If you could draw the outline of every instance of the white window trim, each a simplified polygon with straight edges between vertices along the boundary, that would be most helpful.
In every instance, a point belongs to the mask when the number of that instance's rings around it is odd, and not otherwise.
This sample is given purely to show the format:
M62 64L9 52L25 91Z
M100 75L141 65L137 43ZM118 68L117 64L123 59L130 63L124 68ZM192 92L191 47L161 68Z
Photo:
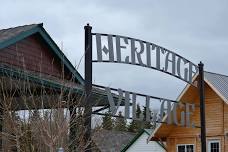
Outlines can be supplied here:
M177 144L176 147L176 152L178 152L178 146L182 146L193 145L193 152L195 152L195 144Z
M211 150L210 149L210 143L214 143L217 142L219 143L219 152L221 152L221 144L220 139L209 139L207 143L209 145L207 146L208 150L207 151Z

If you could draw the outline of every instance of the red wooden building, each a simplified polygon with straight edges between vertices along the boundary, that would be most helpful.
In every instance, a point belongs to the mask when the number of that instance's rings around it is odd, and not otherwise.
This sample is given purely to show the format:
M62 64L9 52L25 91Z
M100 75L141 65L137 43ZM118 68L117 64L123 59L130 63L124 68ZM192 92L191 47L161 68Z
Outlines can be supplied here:
M32 24L6 29L0 30L0 82L1 86L0 93L0 117L3 118L3 114L6 107L13 110L36 109L52 108L59 105L65 108L69 108L71 114L73 115L74 110L73 109L76 105L83 106L83 88L84 80L64 54L52 39L43 27L43 24ZM97 89L93 89L92 97L93 101L93 106L98 105L105 105L107 104L105 95ZM3 124L2 119L0 119L0 131L2 131L2 126ZM71 125L70 132L76 127ZM70 138L74 138L75 134L71 134ZM9 96L6 101L6 96Z

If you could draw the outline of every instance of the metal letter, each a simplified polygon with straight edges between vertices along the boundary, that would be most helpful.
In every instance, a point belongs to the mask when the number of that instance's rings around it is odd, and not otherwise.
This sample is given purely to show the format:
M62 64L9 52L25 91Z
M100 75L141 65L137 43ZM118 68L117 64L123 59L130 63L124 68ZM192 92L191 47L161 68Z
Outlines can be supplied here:
M151 67L151 51L150 47L151 49L151 44L150 43L146 43L146 47L147 55L146 53L147 57L147 67Z
M127 91L125 91L125 119L129 119L130 117L129 113L130 105L130 100L129 102L130 98L130 93Z
M181 103L174 103L173 108L173 122L175 125L179 125L177 115L177 109L179 106L180 109L184 107L185 106ZM183 111L180 112L181 116L180 121L180 125L183 126L185 125L185 112Z
M102 47L101 40L101 36L100 34L96 34L96 38L97 52L97 59L100 63L103 59L102 58L102 51L106 54L110 53L109 54L109 61L114 61L114 57L113 46L113 40L112 35L108 35L107 38L108 36L108 50L105 45L104 47L103 45L103 49Z
M117 60L120 64L121 62L121 48L126 49L126 46L121 46L120 42L120 38L124 38L123 39L126 44L128 44L128 38L127 37L117 36L116 37L116 46ZM125 59L125 62L128 63L129 63L129 57L128 55Z
M111 90L110 88L106 87L105 89L108 96L109 105L110 105L111 114L114 115L115 115L122 101L123 97L123 91L120 89L118 89L119 96L117 106L116 106L112 95Z
M135 55L136 54L137 55L138 63L143 66L144 66L146 65L142 62L141 55L144 51L144 45L142 41L136 41L139 42L140 46L140 51L139 52L135 51L139 48L136 48L135 43L136 40L135 39L131 39L131 60L132 64L136 64Z
M187 81L188 69L189 68L185 68L184 71L184 77L181 76L181 72L180 71L181 67L180 63L181 65L181 60L185 63L183 64L187 64L189 62L183 58L179 57L178 56L177 63L177 75L181 78Z
M173 123L176 125L178 125L177 114L177 103L173 103Z
M157 113L153 113L152 116L152 117L151 121L153 125L157 125L156 124L157 121L162 122L162 118L160 116L159 120L157 115L159 115Z
M171 116L171 105L170 101L164 100L163 99L160 110L161 119L162 119L165 113L165 110L167 110L166 116L167 114L167 121L166 119L167 123L167 124L171 124L172 123ZM167 108L165 108L165 101L167 104Z
M174 53L167 51L165 62L165 71L168 72L168 66L170 61L172 64L172 72L171 72L174 76L175 74L176 69L175 71L176 68L176 57L175 59L176 55ZM169 59L169 55L171 54L171 59Z
M162 52L164 55L165 51L166 50L164 50L158 46L156 46L156 67L158 70L162 70L160 66L161 63L160 58L160 53Z
M136 120L136 95L134 92L132 95L132 119L135 120Z
M191 113L195 111L195 105L193 104L186 103L186 127L193 127L191 126L193 125L190 126L190 115L193 114ZM192 112L190 112L190 107L191 105Z
M146 96L146 121L148 122L152 121L150 120L151 118L150 105L150 97L148 96Z
M192 79L195 74L198 73L198 67L193 64L194 63L189 62L189 83L192 83ZM193 68L194 66L196 71L193 71ZM194 74L194 75L193 76L193 74Z
M180 121L181 125L181 126L185 126L185 112L183 110L181 113L181 123ZM185 106L181 103L178 103L179 107L179 108L183 108Z

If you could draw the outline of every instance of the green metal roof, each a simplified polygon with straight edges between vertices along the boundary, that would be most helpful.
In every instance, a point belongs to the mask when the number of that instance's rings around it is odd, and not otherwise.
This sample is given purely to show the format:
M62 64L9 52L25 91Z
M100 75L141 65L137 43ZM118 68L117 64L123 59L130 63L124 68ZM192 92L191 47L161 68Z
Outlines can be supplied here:
M83 94L84 90L84 80L75 68L71 63L65 56L63 52L62 52L43 27L43 24L30 24L32 25L27 25L15 27L14 28L4 29L0 30L0 50L9 46L21 40L34 34L39 34L43 40L44 40L51 49L56 56L62 61L68 70L72 73L75 78L76 82L77 80L81 86L70 87L62 84L57 81L43 78L38 76L39 75L35 74L29 72L14 68L2 65L0 67L0 75L8 76L16 78L25 79L38 84L58 89L62 88L67 89L73 90L76 93ZM100 104L104 105L108 105L108 101L107 96L105 92L97 88L93 88L92 92L94 99L99 100ZM115 99L115 103L117 99L117 97L116 96Z
M30 72L25 72L24 70L16 69L11 67L3 66L1 64L0 69L0 76L4 76L9 77L14 79L27 80L31 82L33 82L42 86L49 87L56 89L70 89L74 91L72 92L76 92L82 94L83 94L83 88L77 87L68 87L64 85L53 80L52 80L37 76L37 75L29 73Z
M34 34L39 34L51 49L58 58L63 61L64 64L68 70L72 73L75 78L80 84L84 85L84 80L82 77L71 63L66 57L62 51L61 51L57 45L43 27L43 24L30 24L32 25L27 25L15 27L14 28L4 29L0 30L0 49L2 49L19 41Z
M42 77L36 74L19 69L14 68L3 65L0 65L0 76L11 77L9 78L15 79L24 80L35 83L41 86L47 87L59 90L62 89L66 91L70 91L69 90L73 93L75 93L83 96L84 94L84 89L83 85L77 84L68 86L67 84L54 80L48 78ZM109 105L107 96L106 92L103 91L97 88L93 88L92 91L92 97L93 101L92 105L97 106L104 106ZM114 95L114 101L117 102L118 100L118 96L116 95Z

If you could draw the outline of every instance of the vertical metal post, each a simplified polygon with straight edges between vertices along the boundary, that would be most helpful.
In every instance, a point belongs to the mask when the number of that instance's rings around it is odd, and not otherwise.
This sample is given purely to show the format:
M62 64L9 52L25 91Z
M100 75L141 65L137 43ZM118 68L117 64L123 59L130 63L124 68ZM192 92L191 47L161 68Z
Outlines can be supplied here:
M86 130L85 131L84 141L85 145L89 145L85 147L85 151L87 152L91 152L91 124L92 106L91 101L92 83L92 34L91 32L92 28L88 23L87 26L84 27L85 31L85 89L85 107L84 105L85 111L84 117L85 121L84 126Z
M201 61L198 65L199 69L199 86L200 102L200 112L201 128L201 152L206 152L206 132L205 111L205 98L204 81L204 65Z

